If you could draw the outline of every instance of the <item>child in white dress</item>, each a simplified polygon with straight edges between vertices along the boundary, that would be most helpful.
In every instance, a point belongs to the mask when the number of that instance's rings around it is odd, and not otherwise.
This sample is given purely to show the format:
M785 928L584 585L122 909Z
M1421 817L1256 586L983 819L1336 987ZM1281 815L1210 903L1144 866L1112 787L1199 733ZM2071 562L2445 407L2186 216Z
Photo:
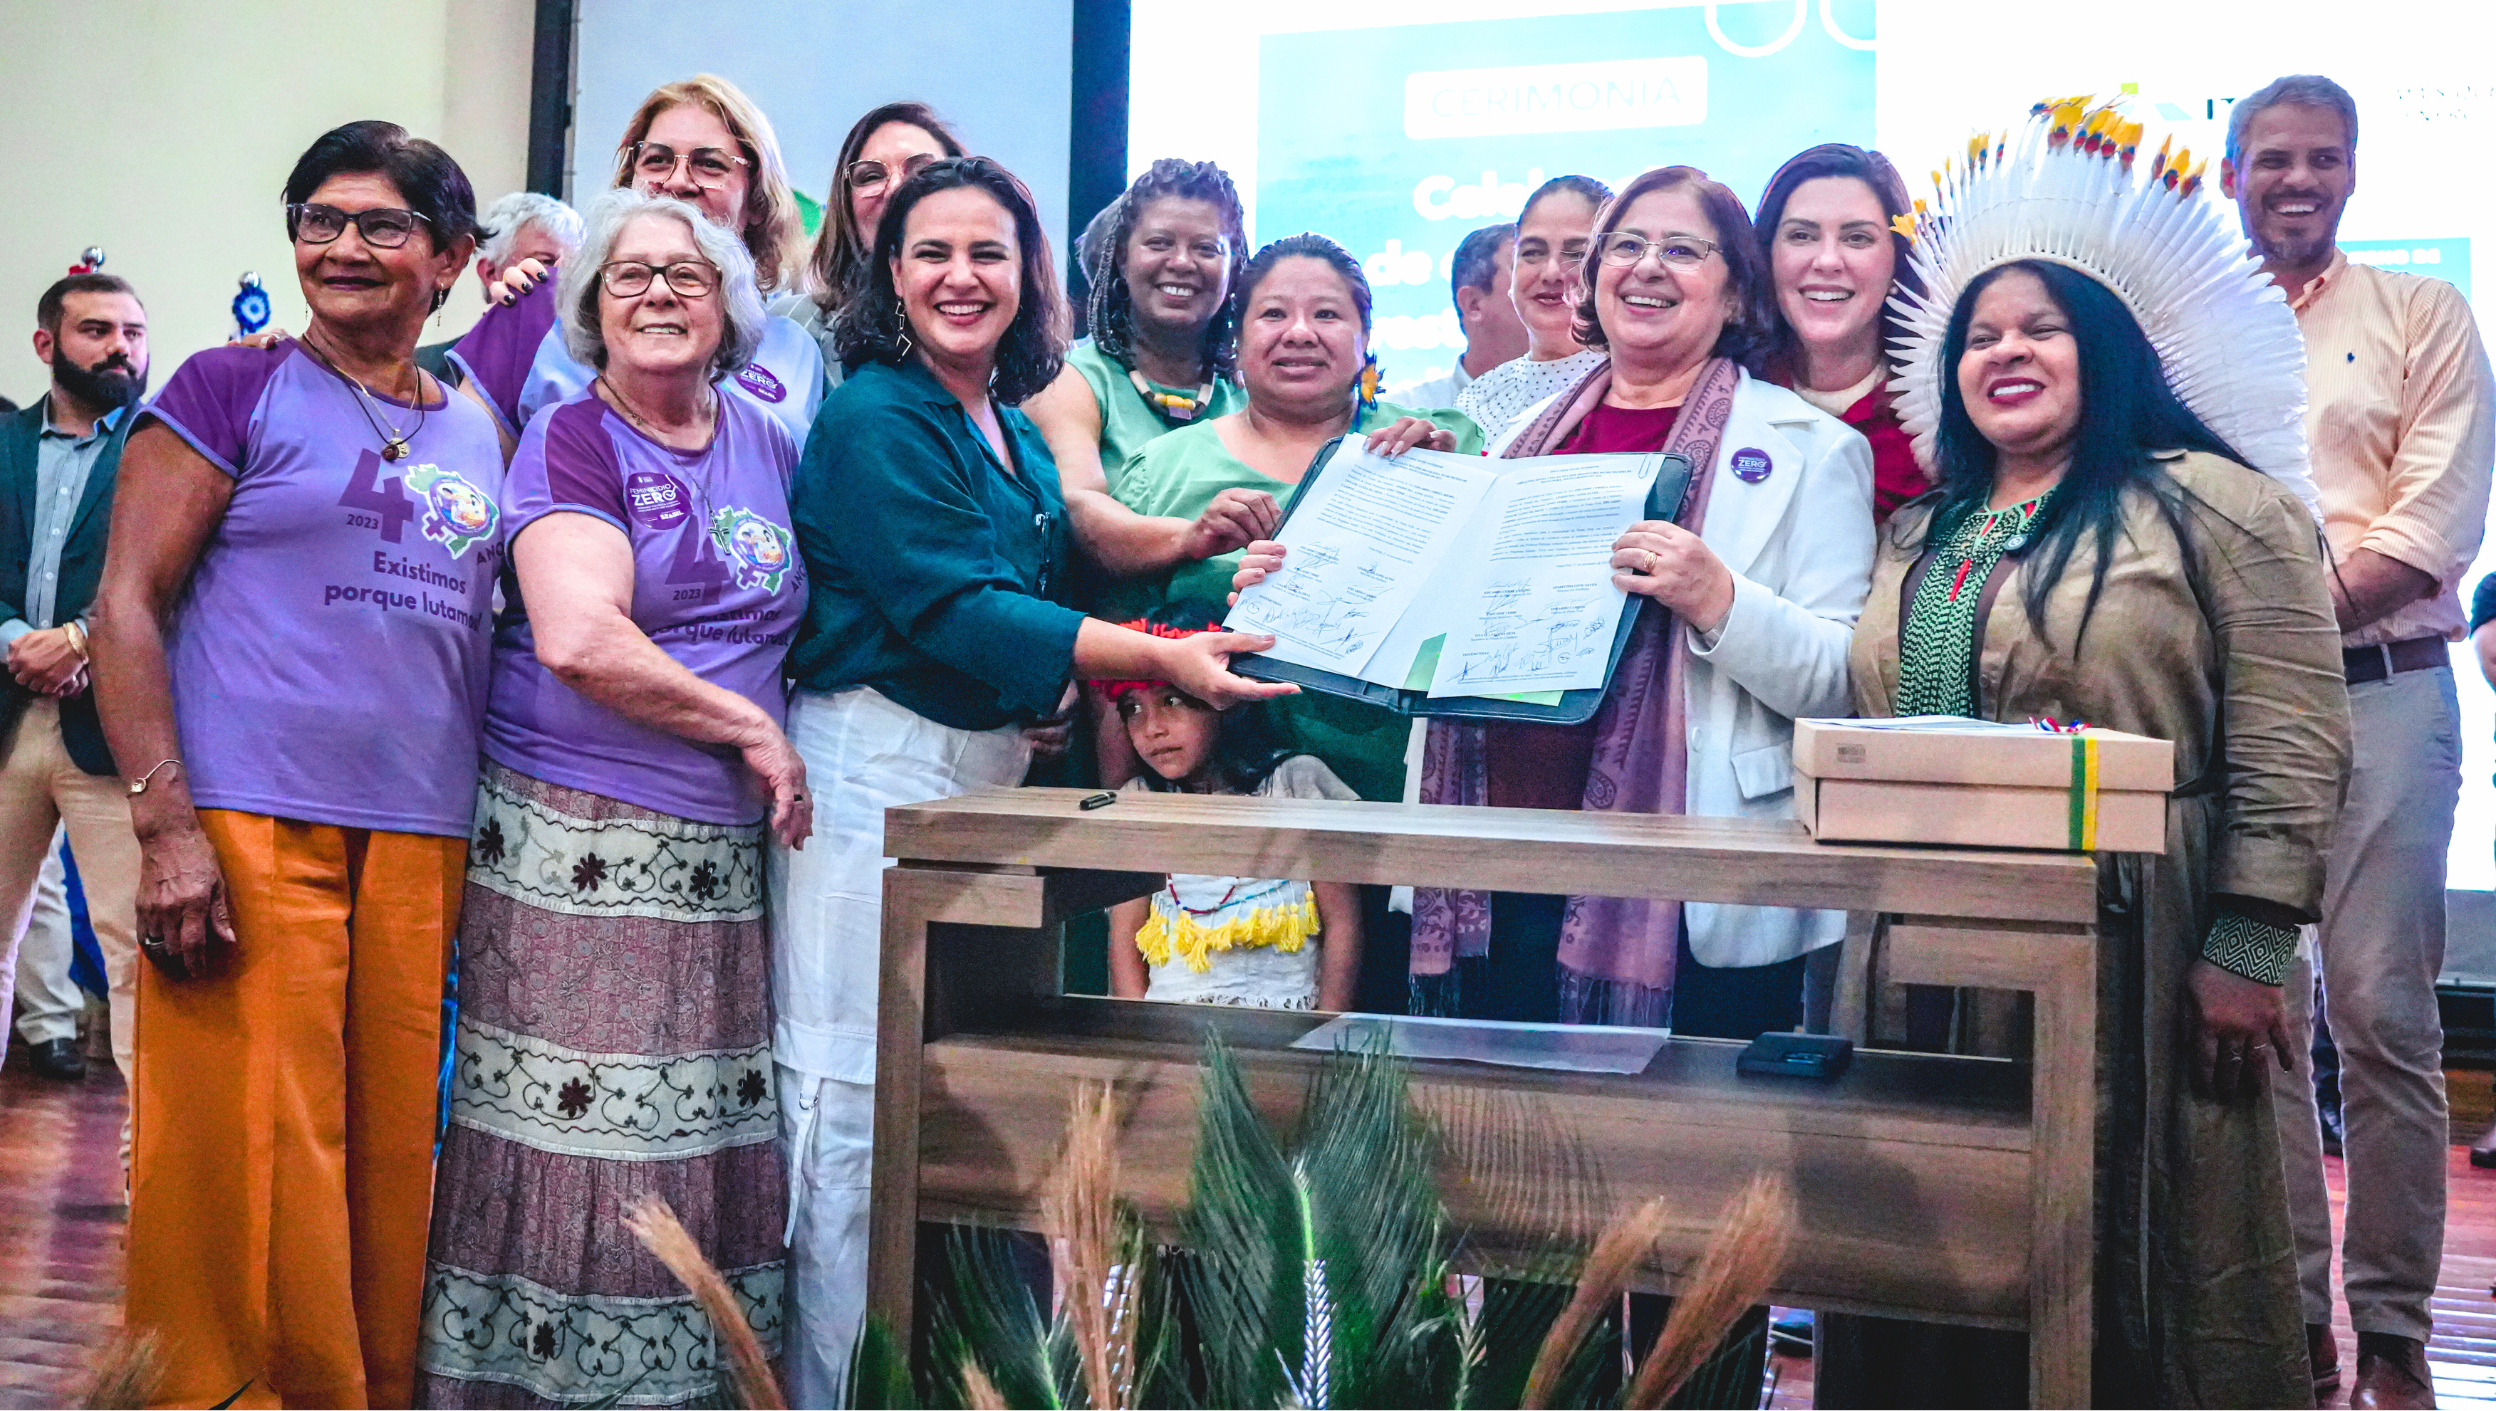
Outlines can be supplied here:
M1110 965L1113 993L1123 998L1272 1008L1342 1010L1351 1003L1358 972L1361 940L1358 892L1354 885L1232 876L1173 874L1152 897L1121 904L1110 911ZM1356 799L1355 793L1316 757L1292 752L1254 704L1220 712L1166 682L1124 681L1103 684L1148 772L1124 786L1130 790L1242 794L1287 798Z

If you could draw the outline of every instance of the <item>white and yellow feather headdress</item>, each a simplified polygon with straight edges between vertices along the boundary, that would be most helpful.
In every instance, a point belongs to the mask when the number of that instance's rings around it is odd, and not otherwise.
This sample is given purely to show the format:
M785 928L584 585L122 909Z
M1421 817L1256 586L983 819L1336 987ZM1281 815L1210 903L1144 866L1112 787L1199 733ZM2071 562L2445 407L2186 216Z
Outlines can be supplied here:
M1924 284L1921 296L1902 288L1897 295L1907 335L1900 342L1899 412L1920 460L1932 467L1947 369L1941 365L1947 327L1963 291L1984 272L2020 260L2060 263L2096 278L2126 304L2159 356L2170 388L2196 416L2259 469L2314 504L2305 433L2305 348L2295 317L2240 233L2199 197L2205 167L2163 146L2137 179L2134 162L2142 128L2112 107L2077 98L2039 103L2017 139L1971 138L1965 159L1934 173L1936 195L1896 222L1913 244L1912 265Z

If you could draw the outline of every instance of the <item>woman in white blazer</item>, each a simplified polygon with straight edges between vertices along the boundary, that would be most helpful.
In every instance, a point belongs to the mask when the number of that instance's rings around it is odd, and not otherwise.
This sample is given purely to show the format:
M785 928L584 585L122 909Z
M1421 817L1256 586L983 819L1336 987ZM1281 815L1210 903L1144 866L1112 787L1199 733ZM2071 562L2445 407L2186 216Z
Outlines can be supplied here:
M1739 199L1695 169L1669 166L1643 173L1602 210L1586 260L1578 315L1582 339L1611 356L1576 385L1527 412L1490 452L1502 456L1614 452L1683 454L1697 470L1672 513L1631 527L1611 555L1618 585L1649 600L1600 713L1583 727L1432 722L1417 795L1423 802L1775 819L1793 817L1790 746L1793 718L1851 711L1847 653L1874 559L1871 448L1846 424L1739 366L1772 327L1770 276ZM1684 1032L1748 1038L1799 1019L1803 954L1842 939L1843 912L1422 890L1416 894L1412 970L1417 1011L1484 1018L1662 1025ZM1257 582L1279 559L1279 545L1254 545L1237 582Z

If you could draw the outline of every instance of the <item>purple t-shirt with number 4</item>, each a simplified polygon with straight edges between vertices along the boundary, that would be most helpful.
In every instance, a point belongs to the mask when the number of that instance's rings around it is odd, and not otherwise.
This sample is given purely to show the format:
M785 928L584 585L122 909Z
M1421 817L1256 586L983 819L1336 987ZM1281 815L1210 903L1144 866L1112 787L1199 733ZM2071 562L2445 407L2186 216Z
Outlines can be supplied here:
M790 528L786 489L799 451L779 421L733 396L718 396L715 436L701 451L678 451L648 438L590 391L540 411L523 435L505 483L503 511L511 542L548 513L581 513L603 521L626 534L633 553L632 621L652 642L702 680L745 696L779 722L786 711L781 662L806 604L806 577ZM571 689L539 663L531 627L521 613L509 613L497 637L485 749L489 757L523 774L694 821L741 826L761 820L768 800L735 749L703 744L633 721Z
M493 587L502 559L500 443L490 416L455 392L423 413L385 398L361 407L354 387L293 341L267 349L221 346L189 357L141 415L161 421L234 481L227 510L202 551L167 644L173 702L192 795L198 805L343 826L464 837L473 823L478 735L486 697ZM409 434L410 454L387 462L375 423Z

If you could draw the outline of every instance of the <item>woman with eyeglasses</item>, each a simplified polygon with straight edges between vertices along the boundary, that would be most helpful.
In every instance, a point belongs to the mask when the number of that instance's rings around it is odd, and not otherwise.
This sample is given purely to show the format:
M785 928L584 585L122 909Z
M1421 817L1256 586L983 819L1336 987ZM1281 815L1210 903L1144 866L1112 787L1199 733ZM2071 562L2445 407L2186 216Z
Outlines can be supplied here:
M1529 197L1518 214L1511 296L1529 337L1528 351L1475 379L1458 395L1455 407L1495 440L1527 407L1575 384L1604 360L1601 353L1578 341L1575 313L1581 294L1579 281L1593 224L1601 207L1614 194L1604 183L1580 174L1550 178Z
M128 774L142 865L137 907L141 943L126 1324L159 1335L166 1362L160 1404L409 1405L432 1171L443 980L459 909L486 686L493 585L501 564L502 452L490 414L419 371L413 358L423 323L455 287L476 243L470 183L446 152L390 123L366 120L327 132L298 159L285 185L286 221L309 321L300 336L262 349L230 344L193 355L141 413L124 455L93 635L95 686L109 743Z
M939 158L963 156L965 150L955 133L929 105L911 100L881 104L858 119L843 140L833 169L832 194L805 269L807 287L773 302L772 312L791 318L818 341L829 384L837 387L843 374L833 336L838 310L855 294L883 212L891 196L907 177Z
M757 287L767 299L789 278L786 251L801 227L797 207L770 121L748 97L724 78L706 74L657 87L637 108L617 146L613 185L685 201L741 241L753 258ZM570 353L545 273L531 261L505 275L508 303L491 307L452 350L517 435L541 409L576 396L590 386L597 372ZM732 373L723 386L781 422L802 444L826 388L824 358L813 337L789 317L769 317L748 363Z
M1679 452L1698 470L1668 516L1634 524L1613 547L1614 583L1644 601L1603 707L1585 726L1431 722L1419 791L1423 803L1772 819L1793 817L1789 738L1794 717L1849 713L1848 645L1874 561L1869 448L1840 421L1742 369L1770 327L1768 272L1739 199L1695 169L1675 165L1640 174L1592 221L1574 317L1578 338L1602 358L1572 386L1526 410L1491 455ZM1749 1038L1797 1023L1805 952L1843 938L1843 912L1421 889L1415 900L1410 970L1421 1011L1497 1020L1670 1026L1682 1033ZM1278 544L1252 545L1235 585L1259 582L1282 558Z
M1163 679L1218 707L1292 691L1230 674L1231 655L1271 647L1273 638L1209 632L1177 640L1119 627L1068 607L1071 542L1046 442L1017 407L1057 376L1065 350L1065 315L1039 215L1025 185L995 162L975 157L936 160L900 185L881 220L863 282L836 325L848 379L827 399L792 482L792 511L811 599L790 659L789 732L815 781L812 846L772 852L774 1051L791 1180L789 1387L793 1405L837 1405L864 1307L886 807L1021 782L1032 750L1023 727L1055 711L1072 679Z
M797 847L810 829L805 768L783 732L782 662L806 601L785 492L799 447L782 425L720 385L747 361L767 321L750 252L688 203L623 188L601 195L557 288L568 349L598 372L590 387L533 421L509 469L502 506L512 572L497 636L459 944L459 1010L421 1324L419 1406L698 1403L723 1391L712 1336L693 1300L656 1261L633 1257L617 1222L634 1199L664 1198L737 1292L767 1350L780 1338L785 1182L772 1071L763 877L765 834Z

